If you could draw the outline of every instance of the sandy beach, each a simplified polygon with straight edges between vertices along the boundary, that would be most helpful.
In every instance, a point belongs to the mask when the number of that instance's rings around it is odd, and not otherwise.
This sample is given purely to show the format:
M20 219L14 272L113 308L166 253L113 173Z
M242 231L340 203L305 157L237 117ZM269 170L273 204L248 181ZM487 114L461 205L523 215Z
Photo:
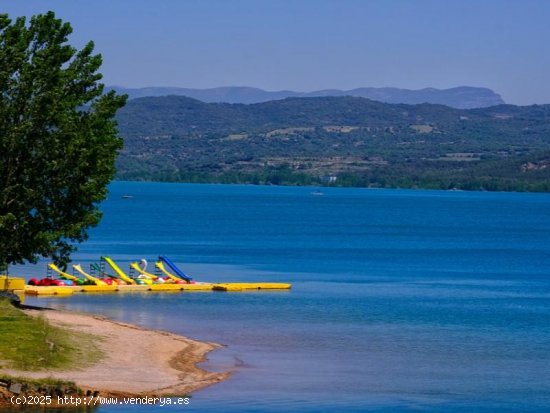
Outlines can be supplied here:
M0 369L0 373L31 378L52 378L71 381L84 390L98 391L102 394L133 396L156 395L154 396L188 394L201 388L220 382L229 376L230 372L218 373L208 372L196 366L198 362L204 361L207 354L221 345L213 343L201 342L163 331L150 330L124 323L117 322L98 316L70 313L50 309L44 310L28 309L24 311L30 315L41 315L54 325L71 330L95 335L101 339L96 343L106 356L92 365L75 370L28 372Z

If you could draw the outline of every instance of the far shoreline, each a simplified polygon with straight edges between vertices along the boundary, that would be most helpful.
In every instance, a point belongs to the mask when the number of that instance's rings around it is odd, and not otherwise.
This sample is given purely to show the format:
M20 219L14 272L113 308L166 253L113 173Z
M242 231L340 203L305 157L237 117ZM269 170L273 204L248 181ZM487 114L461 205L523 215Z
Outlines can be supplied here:
M336 190L340 189L347 190L353 189L358 190L389 191L403 191L426 192L451 193L482 194L540 194L545 195L550 194L550 191L534 190L504 190L482 189L466 189L458 187L448 188L414 187L401 187L363 186L358 186L311 184L304 185L298 184L249 183L245 182L203 182L171 181L139 180L116 179L111 180L110 186L114 183L119 184L129 183L136 184L170 184L193 185L208 186L206 185L220 186L258 187L295 188L330 190Z

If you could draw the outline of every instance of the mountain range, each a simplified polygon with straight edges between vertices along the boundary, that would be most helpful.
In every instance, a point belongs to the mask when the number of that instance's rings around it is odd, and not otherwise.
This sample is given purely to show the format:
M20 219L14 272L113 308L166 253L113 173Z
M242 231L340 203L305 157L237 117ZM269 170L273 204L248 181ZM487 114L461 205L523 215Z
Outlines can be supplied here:
M361 97L386 103L395 103L416 104L425 103L440 104L462 109L479 108L505 104L500 95L487 88L462 86L448 89L442 89L428 88L417 90L402 89L389 87L377 88L358 88L350 90L329 89L310 92L282 91L268 91L251 87L222 87L206 89L197 89L170 87L127 88L115 86L110 86L109 90L128 95L130 99L145 97L153 97L173 95L190 97L208 103L242 103L247 104L260 103L275 100L280 100L291 97L309 97L346 96Z

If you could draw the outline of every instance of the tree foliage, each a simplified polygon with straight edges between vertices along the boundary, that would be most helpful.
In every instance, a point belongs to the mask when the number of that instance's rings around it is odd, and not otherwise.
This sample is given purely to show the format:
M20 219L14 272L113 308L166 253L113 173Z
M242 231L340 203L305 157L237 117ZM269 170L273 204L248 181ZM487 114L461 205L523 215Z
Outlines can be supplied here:
M114 159L123 142L118 138L114 117L117 110L125 104L126 97L113 93L103 94L103 86L99 81L102 76L98 71L102 62L101 56L93 53L94 46L91 41L79 51L67 43L72 30L70 24L57 19L53 12L32 17L28 23L22 16L13 21L5 14L0 16L0 264L35 262L40 256L49 257L62 264L67 262L75 243L86 240L88 228L98 224L101 216L97 204L107 196L107 185L114 175Z

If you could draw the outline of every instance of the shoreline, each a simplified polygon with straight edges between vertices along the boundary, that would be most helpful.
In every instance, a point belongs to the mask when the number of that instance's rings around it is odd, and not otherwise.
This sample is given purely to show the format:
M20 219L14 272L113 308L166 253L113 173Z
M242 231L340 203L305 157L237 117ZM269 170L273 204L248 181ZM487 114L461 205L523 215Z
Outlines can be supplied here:
M230 372L209 372L196 365L206 360L207 353L223 346L216 343L198 341L168 332L144 328L134 325L111 320L105 317L90 314L72 313L51 309L23 309L26 314L33 316L41 315L52 324L76 332L83 332L98 337L97 345L103 353L103 358L91 364L67 370L22 371L10 369L0 369L0 374L31 379L50 378L73 382L84 391L98 392L102 395L120 397L185 395L229 378Z
M152 184L168 184L201 185L234 186L257 187L304 188L317 189L338 189L399 190L424 191L480 193L525 194L549 194L550 190L542 189L525 189L521 188L511 189L506 189L500 188L496 189L488 188L473 188L457 186L449 188L445 186L441 187L434 187L430 185L418 185L406 186L400 185L380 186L372 185L360 186L345 184L347 185L326 185L322 183L309 183L305 184L295 183L278 184L270 183L232 182L204 181L199 182L186 180L164 181L152 180L148 179L138 180L121 179L115 178L111 183L129 183Z

